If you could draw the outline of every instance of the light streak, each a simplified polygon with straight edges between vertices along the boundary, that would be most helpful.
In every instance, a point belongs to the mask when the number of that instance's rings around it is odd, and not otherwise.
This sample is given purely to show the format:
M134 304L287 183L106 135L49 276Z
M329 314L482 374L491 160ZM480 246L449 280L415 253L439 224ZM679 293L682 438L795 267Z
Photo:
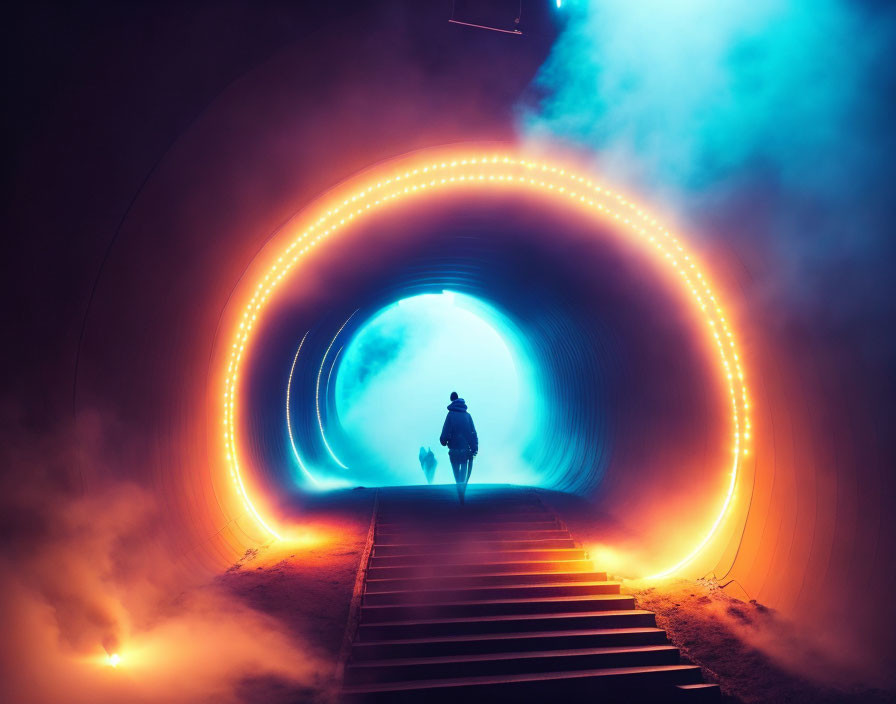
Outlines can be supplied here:
M307 468L300 457L294 438L291 427L290 403L292 379L298 358L310 330L302 338L298 347L290 370L286 392L286 421L289 439L296 460L299 466L308 478L317 485L317 480Z
M705 322L709 338L718 352L719 370L730 404L732 439L730 477L722 506L704 538L680 561L652 577L668 576L690 563L713 538L731 506L742 457L750 451L745 441L750 438L749 395L733 332L706 273L681 241L645 210L626 197L590 179L557 165L513 154L475 153L459 149L450 156L439 159L415 156L398 163L387 164L371 172L363 185L352 182L324 198L258 282L233 334L224 386L223 415L224 456L237 492L246 507L262 527L276 537L280 537L260 515L246 492L240 469L235 416L238 393L239 369L253 330L269 298L286 275L292 272L301 258L334 234L340 233L366 215L393 206L399 202L423 198L436 193L467 189L503 191L512 190L525 194L535 194L567 204L598 221L612 225L611 230L655 257L675 275ZM319 425L324 435L319 409L320 366L317 388Z
M332 364L330 366L325 387L325 401L329 399L330 393L329 393L331 382L332 373L335 369L338 359L341 353L344 349L343 345L337 352L334 356Z
M318 372L315 393L315 400L316 410L321 437L327 450L335 462L344 469L349 469L335 454L327 441L323 425L320 409L320 383L323 369L330 351L336 340L350 320L359 310L355 310L345 321L336 333L327 348L324 355Z

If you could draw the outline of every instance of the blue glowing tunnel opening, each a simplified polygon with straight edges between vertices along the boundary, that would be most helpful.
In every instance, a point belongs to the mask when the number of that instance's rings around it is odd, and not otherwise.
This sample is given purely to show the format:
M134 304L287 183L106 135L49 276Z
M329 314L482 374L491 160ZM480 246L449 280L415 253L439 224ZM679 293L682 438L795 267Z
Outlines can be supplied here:
M474 465L475 482L533 484L539 479L524 458L525 449L538 421L536 381L530 351L508 318L496 308L472 296L446 291L404 298L375 312L356 330L343 349L335 374L334 408L351 474L364 476L378 484L417 484L425 481L419 460L419 448L432 448L438 462L433 483L453 481L446 451L438 443L450 392L455 390L466 400L480 436L480 452Z
M419 461L420 447L432 448L437 460L434 482L452 482L447 451L437 443L452 389L466 398L482 439L471 479L473 483L510 483L597 496L601 485L612 493L627 483L654 453L690 448L696 426L693 415L677 414L688 425L643 443L640 427L674 399L657 379L692 372L691 365L670 368L669 350L689 348L667 306L657 306L657 288L642 275L642 262L550 213L544 214L520 202L504 214L500 230L494 227L493 204L464 202L464 210L440 211L415 224L397 247L378 243L409 227L405 219L379 224L371 231L357 233L364 257L321 256L315 280L298 279L271 311L245 374L245 450L262 481L287 502L313 490L426 483ZM560 247L544 234L562 227L571 227L567 246ZM618 472L607 474L613 458ZM355 241L343 244L351 252Z
M681 515L705 519L694 503L720 489L719 462L728 458L724 389L707 372L715 363L714 352L694 330L698 321L681 293L656 274L641 253L570 216L515 198L506 202L465 198L413 216L399 210L352 232L337 247L319 251L305 276L296 277L268 309L244 372L241 403L241 447L254 481L285 515L303 507L313 491L426 483L419 461L419 446L432 447L438 461L434 482L452 482L446 451L437 442L452 389L467 399L482 440L471 479L474 484L510 483L582 495L611 523L615 535L637 535L641 545L672 545L693 528Z

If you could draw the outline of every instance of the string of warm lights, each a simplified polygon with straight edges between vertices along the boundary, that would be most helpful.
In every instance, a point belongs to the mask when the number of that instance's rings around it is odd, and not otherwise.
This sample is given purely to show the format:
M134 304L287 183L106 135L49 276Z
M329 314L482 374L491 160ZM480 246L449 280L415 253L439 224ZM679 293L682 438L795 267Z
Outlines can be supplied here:
M363 187L349 186L332 199L292 239L257 284L234 333L224 383L223 414L225 458L235 487L248 512L274 537L281 537L256 509L246 491L240 469L235 420L240 365L263 307L284 278L291 273L304 255L363 216L402 201L459 188L517 189L567 202L591 216L614 225L614 230L655 255L676 274L704 319L719 356L720 369L729 394L732 429L732 459L726 496L713 524L695 548L674 565L653 577L669 575L692 561L710 541L725 518L733 498L742 456L747 454L750 437L749 399L744 375L733 332L706 274L677 238L639 206L622 195L566 169L539 161L505 155L480 155L438 160L419 161L412 166L396 172L394 165L388 176L371 179Z

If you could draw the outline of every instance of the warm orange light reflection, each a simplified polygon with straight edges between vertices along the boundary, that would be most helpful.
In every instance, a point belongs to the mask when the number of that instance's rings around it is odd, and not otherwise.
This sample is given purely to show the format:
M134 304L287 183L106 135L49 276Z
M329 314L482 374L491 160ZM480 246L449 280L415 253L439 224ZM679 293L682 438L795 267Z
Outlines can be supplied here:
M327 543L333 542L333 538L321 531L310 531L302 528L301 532L289 532L283 537L282 542L289 548L304 548L317 547Z
M231 337L224 381L222 412L223 455L234 486L246 509L265 530L278 539L283 535L263 518L248 495L241 470L235 420L240 367L263 309L283 278L295 272L298 262L305 254L369 214L404 202L420 200L444 192L454 192L464 189L501 193L512 191L557 201L610 228L613 232L662 264L684 289L705 324L710 344L718 351L718 367L730 407L731 431L731 461L727 468L727 490L715 520L702 539L677 562L653 577L669 575L692 561L715 534L730 507L737 480L741 457L747 454L751 427L747 412L749 396L732 329L705 270L680 240L635 202L585 176L544 161L506 153L476 153L466 149L454 149L449 157L413 156L399 163L388 164L369 172L364 183L353 182L324 197L290 232L287 243L253 286L251 299L245 304Z

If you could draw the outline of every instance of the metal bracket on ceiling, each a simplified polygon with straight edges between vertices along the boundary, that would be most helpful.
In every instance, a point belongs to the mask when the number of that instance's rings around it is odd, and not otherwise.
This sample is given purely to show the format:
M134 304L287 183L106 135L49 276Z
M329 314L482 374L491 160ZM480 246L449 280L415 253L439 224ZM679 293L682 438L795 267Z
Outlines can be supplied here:
M521 35L524 33L519 29L521 18L522 0L519 0L517 12L512 24L509 29L498 26L471 21L475 17L468 17L467 20L459 19L457 13L456 0L452 0L452 5L451 16L448 21L455 24L510 34Z

